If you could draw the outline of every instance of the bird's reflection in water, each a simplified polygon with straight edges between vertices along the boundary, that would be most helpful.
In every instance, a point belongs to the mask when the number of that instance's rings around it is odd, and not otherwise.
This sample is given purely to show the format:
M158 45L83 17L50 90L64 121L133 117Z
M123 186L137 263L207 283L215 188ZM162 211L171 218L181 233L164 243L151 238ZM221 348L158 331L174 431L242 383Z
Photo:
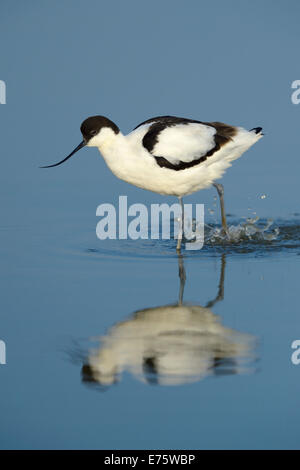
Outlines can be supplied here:
M207 376L215 376L241 373L248 370L249 361L253 360L254 337L223 326L220 317L214 314L211 309L219 301L224 297L225 255L222 256L220 278L217 296L205 306L183 304L183 297L186 275L182 256L178 255L180 286L178 304L162 306L137 311L126 321L118 323L110 329L107 335L101 338L99 348L90 352L82 368L82 381L108 386L119 381L123 372L128 371L138 379L150 384L169 385L176 385L198 381Z

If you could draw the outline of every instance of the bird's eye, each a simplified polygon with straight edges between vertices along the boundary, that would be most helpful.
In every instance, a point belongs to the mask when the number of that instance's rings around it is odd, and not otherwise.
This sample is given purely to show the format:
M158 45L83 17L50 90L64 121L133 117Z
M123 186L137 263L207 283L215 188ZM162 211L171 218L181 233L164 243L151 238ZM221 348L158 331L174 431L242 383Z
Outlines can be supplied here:
M91 136L95 136L97 133L97 131L95 130L91 130L90 133Z

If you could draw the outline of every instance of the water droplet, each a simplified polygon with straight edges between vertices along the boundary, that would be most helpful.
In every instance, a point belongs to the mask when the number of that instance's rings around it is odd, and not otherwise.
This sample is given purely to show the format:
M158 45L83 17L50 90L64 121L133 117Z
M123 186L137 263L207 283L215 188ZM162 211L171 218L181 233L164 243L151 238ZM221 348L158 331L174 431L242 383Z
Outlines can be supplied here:
M269 219L263 224L259 221L259 217L257 216L251 218L247 217L245 222L235 225L228 225L228 236L226 236L221 228L216 226L212 227L206 226L206 241L211 244L220 243L239 243L245 241L268 241L276 240L279 234L279 228L275 228L270 232L268 231L271 227L273 223L273 219Z

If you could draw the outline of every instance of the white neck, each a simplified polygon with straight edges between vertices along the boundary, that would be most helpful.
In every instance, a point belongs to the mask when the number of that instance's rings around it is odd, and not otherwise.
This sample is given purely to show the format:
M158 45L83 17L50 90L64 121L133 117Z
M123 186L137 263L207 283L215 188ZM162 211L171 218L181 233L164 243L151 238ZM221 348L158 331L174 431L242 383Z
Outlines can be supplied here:
M94 147L98 148L106 163L113 173L122 179L122 171L126 166L126 158L123 157L127 154L128 143L124 135L120 132L116 134L111 128L103 127L99 133L88 142L87 146Z
M148 179L148 170L153 170L153 159L148 157L146 150L142 146L140 138L131 140L129 136L125 136L120 132L116 133L110 128L106 127L101 129L101 131L89 141L88 146L96 146L99 150L109 168L118 178L140 187L147 187Z
M124 139L123 135L120 131L117 135L110 127L103 127L101 131L88 142L87 146L94 147L98 147L98 148L104 157L106 153L112 151L115 147L120 145L121 142L124 146L123 138Z

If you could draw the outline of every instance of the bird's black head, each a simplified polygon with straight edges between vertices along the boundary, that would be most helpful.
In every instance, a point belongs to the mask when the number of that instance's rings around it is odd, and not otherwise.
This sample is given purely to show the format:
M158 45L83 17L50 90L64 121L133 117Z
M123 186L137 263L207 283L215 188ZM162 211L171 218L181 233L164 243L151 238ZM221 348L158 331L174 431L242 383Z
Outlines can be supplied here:
M104 128L109 128L113 130L115 134L119 133L119 129L117 125L109 119L103 116L93 116L88 118L82 123L80 128L85 142L87 143L94 137L99 134L100 130Z
M55 167L61 164L67 160L72 156L79 150L85 146L94 146L99 147L101 144L101 139L99 139L100 134L102 129L109 129L114 132L112 133L119 134L119 129L117 125L109 119L103 116L93 116L88 118L82 123L80 128L83 136L83 140L68 156L58 163L42 167L43 168Z

